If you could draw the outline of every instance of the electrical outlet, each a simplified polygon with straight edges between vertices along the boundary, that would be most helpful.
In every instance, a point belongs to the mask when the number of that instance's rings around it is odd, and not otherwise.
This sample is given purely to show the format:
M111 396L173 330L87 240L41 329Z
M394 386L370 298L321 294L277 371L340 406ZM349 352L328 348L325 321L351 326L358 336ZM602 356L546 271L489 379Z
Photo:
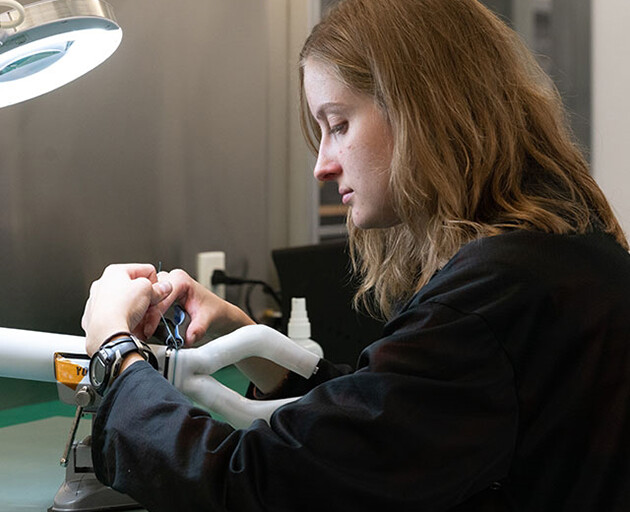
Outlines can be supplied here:
M215 270L221 270L225 271L225 253L221 251L213 251L209 252L197 253L197 281L217 295L222 298L225 299L226 294L225 285L219 285L213 286L211 283L212 275Z

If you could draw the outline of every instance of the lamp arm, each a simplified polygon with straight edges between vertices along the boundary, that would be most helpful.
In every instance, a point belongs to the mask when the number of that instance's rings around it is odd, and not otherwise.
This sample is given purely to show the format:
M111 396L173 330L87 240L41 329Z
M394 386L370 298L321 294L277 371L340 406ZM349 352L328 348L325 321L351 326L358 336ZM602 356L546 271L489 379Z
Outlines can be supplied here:
M0 0L0 6L5 7L9 7L17 11L18 17L14 20L7 22L0 21L0 29L14 28L20 25L24 21L25 17L25 9L20 3L15 0Z

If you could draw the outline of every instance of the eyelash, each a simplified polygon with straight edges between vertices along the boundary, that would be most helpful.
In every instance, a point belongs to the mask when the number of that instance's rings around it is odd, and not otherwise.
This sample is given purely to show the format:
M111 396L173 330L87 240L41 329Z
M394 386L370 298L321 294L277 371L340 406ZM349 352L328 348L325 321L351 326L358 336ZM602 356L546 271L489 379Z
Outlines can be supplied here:
M341 133L344 131L347 125L347 122L341 122L329 128L329 134L333 135Z

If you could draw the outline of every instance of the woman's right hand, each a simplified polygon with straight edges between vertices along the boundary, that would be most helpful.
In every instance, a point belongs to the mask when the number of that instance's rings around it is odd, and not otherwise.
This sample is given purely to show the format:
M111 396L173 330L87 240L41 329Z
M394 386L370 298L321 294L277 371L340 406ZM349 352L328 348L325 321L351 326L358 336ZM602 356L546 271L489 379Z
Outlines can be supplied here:
M172 286L172 291L167 297L150 309L145 317L144 332L147 338L152 335L161 319L160 314L164 313L176 301L186 310L191 320L185 335L186 345L190 346L204 337L207 332L214 337L225 335L243 326L256 324L252 319L236 306L222 299L193 279L183 270L177 269L169 272L161 272L157 275L158 283L164 283L167 290L168 285ZM286 378L288 371L284 368L271 361L256 357L251 357L236 363L239 370L264 393L269 393L276 389Z
M175 301L186 310L190 318L190 323L185 334L186 345L191 345L201 339L207 332L214 337L221 336L246 325L256 323L240 309L219 297L189 276L186 272L180 269L176 269L169 272L160 272L157 277L159 282L168 282L172 287L172 292L161 302L148 312L144 324L144 333L147 338L151 336L157 327L161 319L160 315L165 313Z

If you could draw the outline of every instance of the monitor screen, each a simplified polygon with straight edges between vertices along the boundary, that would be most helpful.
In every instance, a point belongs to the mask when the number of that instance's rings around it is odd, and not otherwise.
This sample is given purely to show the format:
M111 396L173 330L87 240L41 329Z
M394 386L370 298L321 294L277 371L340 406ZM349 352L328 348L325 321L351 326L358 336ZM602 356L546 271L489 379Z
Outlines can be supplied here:
M324 351L324 357L334 363L346 363L355 366L361 350L381 336L383 323L352 309L352 300L356 286L352 279L347 241L331 241L315 245L273 250L271 255L278 274L281 289L283 321L281 329L285 334L291 307L291 299L295 297L304 297L311 326L311 338L320 344Z

